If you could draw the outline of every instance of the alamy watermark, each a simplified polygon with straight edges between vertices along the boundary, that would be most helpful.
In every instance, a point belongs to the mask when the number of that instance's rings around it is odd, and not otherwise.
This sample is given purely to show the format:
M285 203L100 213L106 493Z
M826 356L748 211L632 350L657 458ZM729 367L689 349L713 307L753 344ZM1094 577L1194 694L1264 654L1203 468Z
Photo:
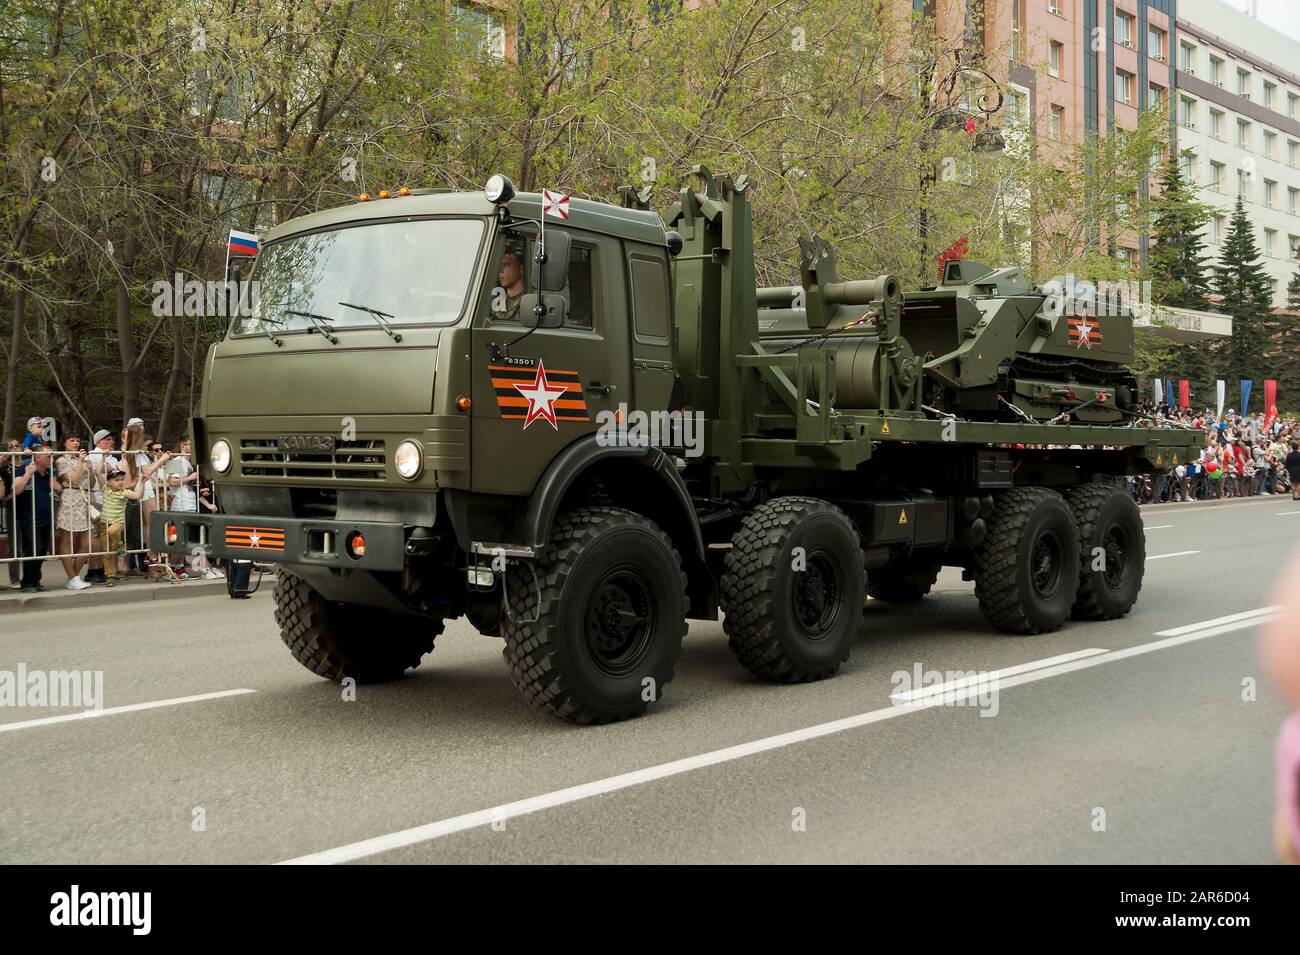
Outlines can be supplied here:
M981 717L997 716L1000 709L998 676L996 672L978 671L942 671L925 669L922 663L916 662L911 670L897 670L890 676L892 688L891 701L896 705L924 702L931 705L979 707Z
M151 311L155 317L232 317L251 318L258 314L260 299L258 283L254 280L245 280L237 284L232 280L211 281L186 278L178 271L170 283L164 280L155 281L151 288L153 296Z
M682 449L685 457L700 457L703 453L705 420L703 412L661 411L629 411L627 403L620 403L615 411L603 410L596 414L596 435L597 443L603 447L652 447Z
M28 669L26 663L19 663L16 671L0 670L0 707L76 707L98 710L103 708L103 671L76 671Z
M1111 317L1122 315L1152 304L1151 281L1091 281L1078 279L1072 274L1052 278L1039 287L1045 295L1044 310L1054 317L1064 316Z

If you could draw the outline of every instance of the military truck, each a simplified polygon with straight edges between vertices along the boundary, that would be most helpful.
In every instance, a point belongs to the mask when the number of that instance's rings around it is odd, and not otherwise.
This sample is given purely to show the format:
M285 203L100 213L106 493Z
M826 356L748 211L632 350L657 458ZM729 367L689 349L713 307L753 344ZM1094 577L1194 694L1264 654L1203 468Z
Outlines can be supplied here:
M943 566L962 567L991 626L1022 635L1125 614L1139 596L1145 543L1135 503L1113 476L1166 468L1195 454L1196 433L1133 427L1132 324L1126 314L1073 316L1016 271L951 261L938 287L905 293L894 276L842 282L829 244L815 237L802 241L799 286L757 288L747 177L716 176L700 166L662 219L630 188L620 204L516 192L508 179L495 175L482 193L406 189L283 223L266 236L253 273L257 303L207 355L193 441L218 490L220 514L161 512L152 526L152 546L169 553L275 564L275 619L294 658L328 680L389 681L419 664L448 620L464 616L480 633L500 639L512 681L542 711L577 724L633 717L664 696L689 620L719 619L741 665L769 681L804 682L832 676L854 648L867 598L904 604L925 597Z

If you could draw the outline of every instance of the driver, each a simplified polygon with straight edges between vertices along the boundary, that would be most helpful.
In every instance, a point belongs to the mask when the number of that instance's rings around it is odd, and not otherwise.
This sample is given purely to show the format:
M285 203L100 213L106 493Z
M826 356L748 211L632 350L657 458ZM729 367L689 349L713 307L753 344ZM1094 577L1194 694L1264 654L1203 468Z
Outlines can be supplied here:
M520 300L525 291L524 269L522 257L517 251L507 250L502 254L498 278L499 287L506 293L505 309L502 317L506 320L518 320Z

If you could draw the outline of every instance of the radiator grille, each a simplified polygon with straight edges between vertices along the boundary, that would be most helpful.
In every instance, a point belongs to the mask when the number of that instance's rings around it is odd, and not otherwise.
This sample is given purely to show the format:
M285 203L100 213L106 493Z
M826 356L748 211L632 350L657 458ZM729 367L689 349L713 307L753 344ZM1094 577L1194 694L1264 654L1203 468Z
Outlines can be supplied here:
M241 439L241 472L244 476L281 478L340 479L381 481L385 479L386 456L384 440L338 441L333 452L311 451L285 451L277 449L277 438Z

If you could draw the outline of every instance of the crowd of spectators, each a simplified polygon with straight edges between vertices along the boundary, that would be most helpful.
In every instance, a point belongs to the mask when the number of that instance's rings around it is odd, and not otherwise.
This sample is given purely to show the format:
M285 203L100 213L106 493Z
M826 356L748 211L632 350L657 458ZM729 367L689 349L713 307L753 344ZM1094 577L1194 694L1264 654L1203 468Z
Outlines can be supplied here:
M1197 412L1162 405L1142 408L1135 427L1193 429L1203 433L1203 444L1195 461L1179 465L1162 474L1147 474L1128 479L1131 490L1138 503L1193 502L1214 499L1288 493L1300 499L1300 423L1292 416L1241 415L1231 408L1220 417L1212 410Z
M0 559L7 558L9 587L33 594L46 589L42 582L44 560L57 557L66 573L68 590L84 590L97 584L111 587L128 578L164 578L175 581L193 577L215 579L224 576L215 566L191 566L148 551L151 516L160 509L176 511L216 510L210 487L201 487L187 439L170 450L147 435L143 420L133 417L117 436L106 429L97 430L85 444L79 434L65 434L54 447L46 436L47 419L33 416L23 439L6 439L0 457Z

